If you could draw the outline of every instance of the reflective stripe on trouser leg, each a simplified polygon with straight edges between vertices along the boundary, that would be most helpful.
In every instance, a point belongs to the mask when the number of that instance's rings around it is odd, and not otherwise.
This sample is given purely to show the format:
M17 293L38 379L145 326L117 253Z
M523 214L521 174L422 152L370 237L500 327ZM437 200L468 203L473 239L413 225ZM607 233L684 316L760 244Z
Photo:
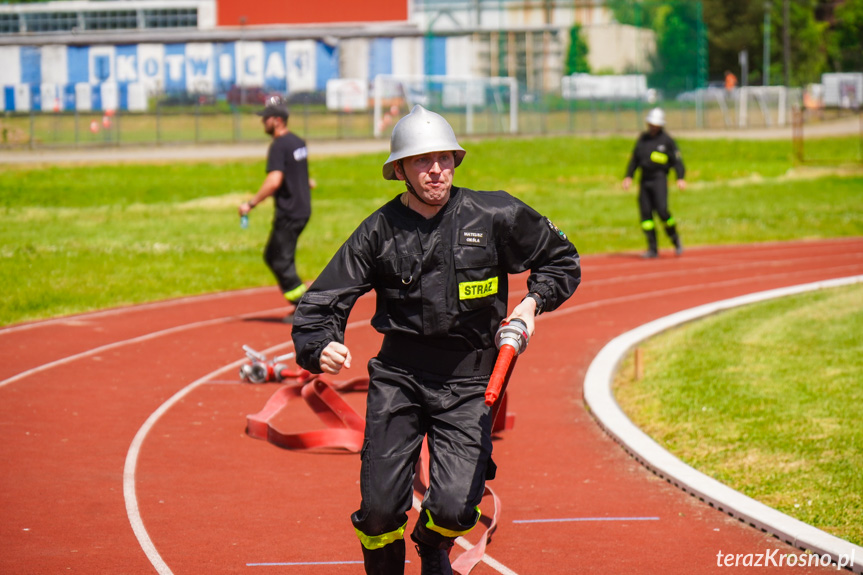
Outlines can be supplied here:
M355 531L361 543L365 548L370 550L379 549L387 545L403 538L407 523L406 523L398 529L394 531L375 536L367 535L355 527Z
M456 538L464 535L471 531L476 525L481 517L481 512L478 506L475 507L476 517L474 524L466 529L458 531L445 528L435 524L431 514L428 510L424 510L428 520L424 523L426 528L448 538Z
M298 287L284 293L285 299L292 303L298 302L300 298L304 295L307 290L307 286L301 283Z
M655 229L655 222L652 220L645 220L641 222L641 228L645 231L651 231Z

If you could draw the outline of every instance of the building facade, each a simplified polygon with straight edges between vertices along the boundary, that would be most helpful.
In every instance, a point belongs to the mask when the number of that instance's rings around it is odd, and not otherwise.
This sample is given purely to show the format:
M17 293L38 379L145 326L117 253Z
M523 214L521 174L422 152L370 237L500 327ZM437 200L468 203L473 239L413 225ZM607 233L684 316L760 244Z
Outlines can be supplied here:
M636 71L645 66L650 39L641 38L641 32L613 23L601 2L542 0L323 0L289 8L275 0L112 0L93 2L76 0L35 4L0 5L0 108L8 111L117 109L142 110L153 95L183 93L223 97L235 86L289 94L325 90L330 80L347 79L370 83L379 75L414 77L425 75L460 77L515 77L524 93L559 91L570 27L577 22L587 31L594 67L612 72Z

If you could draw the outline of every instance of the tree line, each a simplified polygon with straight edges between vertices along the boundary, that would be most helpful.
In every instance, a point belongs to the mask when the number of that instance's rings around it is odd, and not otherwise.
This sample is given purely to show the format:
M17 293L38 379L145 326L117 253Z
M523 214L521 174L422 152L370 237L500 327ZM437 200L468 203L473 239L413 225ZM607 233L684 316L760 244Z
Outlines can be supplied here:
M777 85L800 86L818 82L824 72L863 71L863 0L665 0L607 0L606 4L618 23L651 29L655 32L656 48L650 58L651 70L648 74L650 83L672 92L692 89L705 80L723 79L725 71L731 71L748 85ZM570 46L566 63L566 73L591 71L586 57L591 47L584 41L581 28L576 25L570 31ZM746 51L746 78L740 77L743 72L739 54ZM698 51L703 44L705 53L703 58Z

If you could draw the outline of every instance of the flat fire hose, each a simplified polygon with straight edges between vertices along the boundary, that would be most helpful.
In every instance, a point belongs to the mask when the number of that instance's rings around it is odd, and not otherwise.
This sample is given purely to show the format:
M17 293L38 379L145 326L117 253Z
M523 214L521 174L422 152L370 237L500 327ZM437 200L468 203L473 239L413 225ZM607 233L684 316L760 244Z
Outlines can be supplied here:
M333 384L318 376L312 376L306 372L307 376L303 378L304 373L300 373L296 383L283 386L274 393L260 412L247 416L247 434L252 437L265 440L279 447L297 450L337 448L357 453L361 449L363 438L365 421L341 396L339 391L360 391L368 388L368 378L356 378L340 384ZM272 420L293 398L303 398L326 426L325 429L313 430L294 433L285 433L272 426Z

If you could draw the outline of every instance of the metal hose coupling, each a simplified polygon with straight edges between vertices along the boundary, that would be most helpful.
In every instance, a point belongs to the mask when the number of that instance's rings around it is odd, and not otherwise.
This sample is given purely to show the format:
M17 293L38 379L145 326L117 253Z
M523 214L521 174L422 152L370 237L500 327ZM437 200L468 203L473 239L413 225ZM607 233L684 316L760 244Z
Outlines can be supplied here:
M495 335L495 346L499 349L506 344L515 348L517 354L521 354L526 349L529 339L525 322L519 319L514 319L506 323L502 323Z
M247 345L243 345L243 349L250 363L242 365L239 370L240 380L251 383L262 383L276 381L280 382L284 379L283 372L289 368L283 363L294 357L295 353L290 353L281 355L268 362L266 355L253 349Z
M485 393L485 403L490 406L494 406L499 398L503 395L516 358L526 349L529 338L526 325L522 320L514 319L508 322L502 323L495 335L495 343L499 350L498 356Z
M252 363L241 365L239 372L241 380L251 383L265 383L268 378L268 370L266 364L258 362L250 362Z

